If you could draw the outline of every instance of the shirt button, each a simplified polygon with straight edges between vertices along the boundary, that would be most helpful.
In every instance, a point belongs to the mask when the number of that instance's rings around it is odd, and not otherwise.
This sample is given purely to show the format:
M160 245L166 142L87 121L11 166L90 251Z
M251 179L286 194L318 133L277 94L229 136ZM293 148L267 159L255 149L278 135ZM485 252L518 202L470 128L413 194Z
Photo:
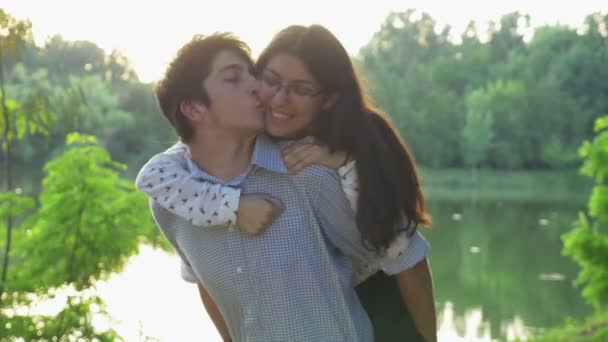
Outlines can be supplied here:
M236 272L239 274L241 274L243 271L241 266L239 266L236 268Z

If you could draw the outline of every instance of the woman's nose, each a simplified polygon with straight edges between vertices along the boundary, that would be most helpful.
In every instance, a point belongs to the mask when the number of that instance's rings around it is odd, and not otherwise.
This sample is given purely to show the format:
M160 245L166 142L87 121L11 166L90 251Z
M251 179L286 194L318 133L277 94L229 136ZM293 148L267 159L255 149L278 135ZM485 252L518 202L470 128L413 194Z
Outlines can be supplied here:
M282 105L286 103L288 97L287 90L283 87L282 87L275 92L272 98L272 104L275 105Z

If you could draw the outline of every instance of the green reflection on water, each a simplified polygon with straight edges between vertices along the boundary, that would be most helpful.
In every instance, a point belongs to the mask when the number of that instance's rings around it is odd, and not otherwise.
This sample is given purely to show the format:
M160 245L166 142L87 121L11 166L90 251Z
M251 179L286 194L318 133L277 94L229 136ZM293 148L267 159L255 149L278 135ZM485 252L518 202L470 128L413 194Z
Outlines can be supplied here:
M524 325L532 330L553 327L563 323L566 317L581 318L591 311L581 299L578 289L573 287L572 282L578 271L576 265L569 259L561 256L562 243L559 236L571 228L578 212L584 209L584 203L564 203L529 201L486 201L480 202L435 200L429 205L435 223L431 230L424 229L423 233L433 246L430 253L439 313L447 302L453 303L455 318L460 320L473 309L481 308L484 322L489 323L492 338L506 339L505 333L501 326L519 316L523 321Z

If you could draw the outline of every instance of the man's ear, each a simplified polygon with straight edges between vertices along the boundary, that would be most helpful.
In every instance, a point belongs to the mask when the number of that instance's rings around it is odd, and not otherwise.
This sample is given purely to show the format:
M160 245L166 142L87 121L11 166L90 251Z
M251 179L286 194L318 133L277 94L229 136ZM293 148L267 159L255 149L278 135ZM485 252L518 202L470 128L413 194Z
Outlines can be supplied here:
M331 95L325 98L323 104L322 103L322 108L323 110L327 110L333 106L336 102L338 97L336 94L331 94Z
M180 110L184 115L187 118L191 121L201 121L206 113L207 109L203 104L198 101L190 100L185 100L180 103Z

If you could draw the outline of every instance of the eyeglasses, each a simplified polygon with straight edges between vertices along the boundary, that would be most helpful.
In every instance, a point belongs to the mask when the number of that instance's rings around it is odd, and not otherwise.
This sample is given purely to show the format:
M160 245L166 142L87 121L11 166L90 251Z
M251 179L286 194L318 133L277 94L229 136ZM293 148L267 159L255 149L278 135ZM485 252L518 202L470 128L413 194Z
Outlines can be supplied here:
M306 82L289 82L283 83L280 77L268 71L264 71L260 78L264 86L269 87L277 93L282 89L284 89L286 93L286 96L290 96L292 93L300 97L314 97L322 93L324 91L322 89L318 89L311 85Z

